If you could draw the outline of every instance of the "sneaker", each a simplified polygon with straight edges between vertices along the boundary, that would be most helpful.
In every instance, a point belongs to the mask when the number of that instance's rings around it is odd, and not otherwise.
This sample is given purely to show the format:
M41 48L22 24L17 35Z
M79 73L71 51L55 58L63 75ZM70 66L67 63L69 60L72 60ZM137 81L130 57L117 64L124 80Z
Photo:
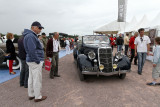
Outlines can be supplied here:
M147 83L146 85L153 86L157 85L152 82L151 83Z

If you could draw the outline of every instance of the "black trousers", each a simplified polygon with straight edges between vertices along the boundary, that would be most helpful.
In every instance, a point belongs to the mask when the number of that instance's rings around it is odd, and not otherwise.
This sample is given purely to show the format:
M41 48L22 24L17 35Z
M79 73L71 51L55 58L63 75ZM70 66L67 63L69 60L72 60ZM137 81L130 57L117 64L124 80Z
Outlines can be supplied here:
M21 66L20 79L20 85L23 86L24 84L24 86L28 87L28 82L29 72L29 68L26 62L26 60L22 60L21 58Z
M114 47L115 46L111 45L112 51L113 52Z
M134 57L134 64L137 64L137 56L135 56L135 49L131 49L131 57L130 62L132 63Z
M128 51L128 49L129 45L125 45L125 55L127 55Z

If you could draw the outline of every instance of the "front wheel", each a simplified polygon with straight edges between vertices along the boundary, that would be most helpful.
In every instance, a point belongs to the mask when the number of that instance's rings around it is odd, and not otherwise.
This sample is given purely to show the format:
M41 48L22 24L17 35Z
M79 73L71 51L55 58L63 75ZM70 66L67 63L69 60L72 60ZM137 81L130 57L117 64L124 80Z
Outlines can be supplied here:
M80 70L78 63L77 65L78 71L78 72L80 80L83 81L85 80L85 75L81 73L83 72Z
M20 69L21 62L20 58L16 56L16 60L14 60L12 69L15 70ZM9 68L9 60L7 60L7 65Z
M119 77L121 79L125 79L126 75L126 73L124 74L120 74Z

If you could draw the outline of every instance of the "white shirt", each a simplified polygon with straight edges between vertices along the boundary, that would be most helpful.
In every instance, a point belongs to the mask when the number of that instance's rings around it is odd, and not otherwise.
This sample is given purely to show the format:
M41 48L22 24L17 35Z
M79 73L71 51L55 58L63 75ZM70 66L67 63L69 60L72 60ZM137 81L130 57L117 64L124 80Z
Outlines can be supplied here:
M147 44L150 44L151 42L149 37L145 35L142 37L142 41L141 42L141 37L139 36L136 38L134 44L137 45L137 52L147 52Z
M67 46L68 45L69 47L70 43L69 40L65 40Z
M53 52L58 52L59 45L59 41L54 39L53 37Z

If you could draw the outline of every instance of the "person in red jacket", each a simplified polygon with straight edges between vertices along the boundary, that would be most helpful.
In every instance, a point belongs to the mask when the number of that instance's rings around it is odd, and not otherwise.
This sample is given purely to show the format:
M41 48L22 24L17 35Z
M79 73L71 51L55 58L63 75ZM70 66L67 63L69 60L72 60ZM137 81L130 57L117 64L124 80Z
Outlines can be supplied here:
M115 37L114 39L113 34L111 34L110 40L110 44L112 48L112 50L113 50L115 43Z
M135 39L138 35L138 32L135 32L134 36L130 38L129 45L129 46L131 49L131 57L130 61L132 64L133 57L134 59L134 64L137 65L137 56L135 56L135 47L134 43Z

